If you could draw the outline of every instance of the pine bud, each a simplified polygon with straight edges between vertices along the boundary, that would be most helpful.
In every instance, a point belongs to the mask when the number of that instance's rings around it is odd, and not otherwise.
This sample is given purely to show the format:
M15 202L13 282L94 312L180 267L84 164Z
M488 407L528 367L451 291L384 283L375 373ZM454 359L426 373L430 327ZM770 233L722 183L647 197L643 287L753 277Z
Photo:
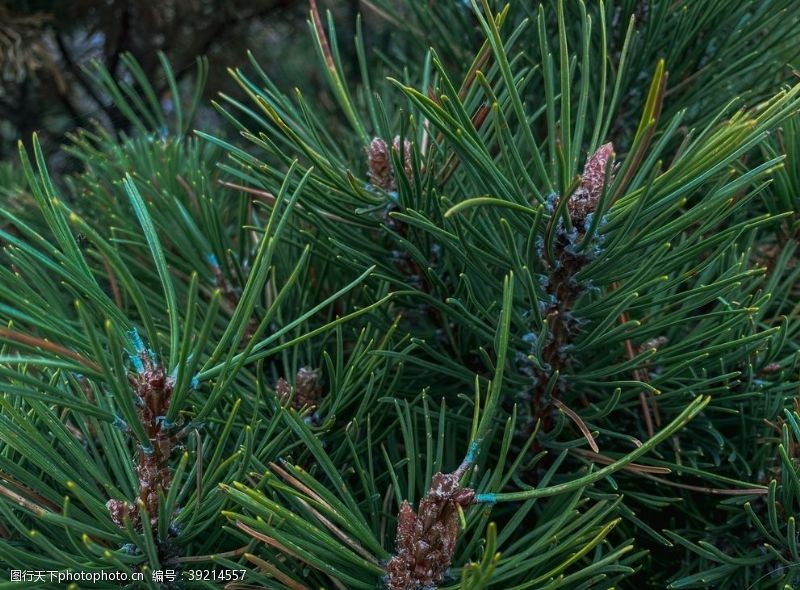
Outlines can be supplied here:
M608 162L614 152L613 144L610 142L603 145L587 159L581 178L581 184L572 195L568 204L571 218L575 225L582 226L588 214L595 211L603 190Z
M371 142L368 149L368 173L371 183L375 186L384 190L389 191L393 190L394 181L388 144L383 139L375 137Z
M285 378L281 377L277 381L274 387L275 393L281 402L281 403L285 403L289 398L291 394L291 386Z
M388 192L393 192L397 190L396 176L392 167L390 149L386 141L376 137L371 142L367 150L368 156L368 175L372 185ZM400 136L395 136L392 143L392 148L403 155L403 172L410 181L413 175L413 171L411 155L411 144L410 140L404 140L401 147Z
M400 154L402 154L403 160L403 171L406 178L410 181L413 177L413 171L411 153L411 142L406 139L403 143L402 150L401 152L400 137L396 135L393 141L393 148Z
M126 502L113 499L107 501L106 506L109 511L111 519L117 527L124 528L124 520L125 516L133 516L135 512L134 508Z
M761 369L760 373L765 375L772 374L779 372L782 368L781 364L777 362L771 362L765 366Z
M295 399L295 404L301 407L310 406L316 406L322 395L322 389L320 384L321 372L319 369L312 369L308 367L301 367L296 374L295 383L296 392Z
M308 367L301 367L295 375L295 394L292 400L292 407L298 410L310 406L316 406L322 396L322 388L320 382L322 372L318 369L312 369ZM283 405L290 399L292 391L292 387L287 380L282 377L277 380L274 391Z
M437 473L433 476L430 489L425 497L420 501L417 514L407 502L402 503L398 516L395 554L387 565L387 576L386 585L389 590L420 590L436 587L442 580L451 563L455 551L459 524L458 509L474 503L475 495L473 488L460 488L459 481L466 470L471 464L466 461L454 472L449 474Z
M637 352L641 354L651 349L658 349L669 341L668 337L663 336L659 336L646 341L638 346Z

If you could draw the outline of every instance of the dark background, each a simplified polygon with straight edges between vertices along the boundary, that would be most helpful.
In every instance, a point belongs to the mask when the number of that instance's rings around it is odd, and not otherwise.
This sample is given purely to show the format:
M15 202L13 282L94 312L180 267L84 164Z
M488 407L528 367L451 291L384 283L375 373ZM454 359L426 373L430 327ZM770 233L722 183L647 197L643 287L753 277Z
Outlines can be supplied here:
M55 156L66 132L95 120L124 132L129 124L106 95L94 85L84 68L94 60L101 60L115 77L127 75L119 56L129 51L138 61L160 97L168 97L168 88L156 54L160 50L167 55L181 83L190 85L196 56L206 55L211 67L199 124L211 129L220 123L208 101L221 91L236 96L239 89L225 70L246 64L246 51L251 50L261 66L281 85L288 88L302 84L304 92L314 92L322 83L308 32L308 1L289 0L54 0L0 0L0 161L15 157L17 138L28 140L33 132L38 132L46 152ZM331 9L335 17L343 61L348 68L353 65L353 39L357 11L370 18L358 0L319 0L320 10Z

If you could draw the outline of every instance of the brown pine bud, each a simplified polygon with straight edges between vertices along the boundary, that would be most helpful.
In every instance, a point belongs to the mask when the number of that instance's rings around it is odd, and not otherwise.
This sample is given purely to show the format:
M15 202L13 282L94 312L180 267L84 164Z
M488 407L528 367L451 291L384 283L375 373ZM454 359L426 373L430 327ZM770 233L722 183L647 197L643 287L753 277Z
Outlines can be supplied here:
M760 372L760 374L766 375L775 373L779 372L782 368L780 363L776 362L771 362L763 367Z
M295 407L316 406L322 395L322 389L320 384L321 372L319 369L312 369L308 367L303 367L298 370L295 379L296 394L294 402Z
M119 500L112 499L107 501L106 506L109 511L111 519L119 528L124 528L124 520L125 516L129 516L133 519L135 511L133 506L132 506L126 502Z
M471 464L466 460L455 472L447 474L439 472L432 477L430 490L420 502L417 514L407 502L403 501L398 515L395 554L387 565L387 577L386 582L388 590L420 590L436 587L442 580L451 563L456 546L459 525L458 510L473 503L475 496L474 489L459 487L459 481Z
M660 337L653 338L639 345L637 352L641 354L651 349L658 349L669 341L668 337L662 336L658 336Z
M368 156L368 175L372 185L388 192L393 192L397 190L396 176L392 166L390 148L386 141L376 137L371 142L367 150ZM400 136L395 136L392 143L392 147L398 154L402 154L403 164L403 173L410 181L413 176L413 169L411 153L411 142L405 139L401 145Z
M295 384L293 389L287 380L282 377L278 379L275 385L275 392L282 404L286 404L291 397L292 400L291 406L297 410L317 405L323 393L320 381L322 372L318 369L312 369L309 367L301 367L295 375ZM294 397L290 396L294 388Z
M572 195L568 204L571 218L575 225L582 226L588 214L594 212L603 191L608 163L613 153L613 144L610 142L603 145L587 159L581 178L581 184Z
M284 404L290 398L291 392L291 385L281 376L277 381L274 387L275 392L281 403Z
M371 142L368 149L368 175L371 183L375 186L384 190L389 191L394 190L394 180L388 144L383 139L375 137Z
M403 171L406 178L410 181L413 177L413 169L411 153L411 142L407 139L403 141L402 151L401 149L400 140L400 136L395 136L393 143L393 148L400 154L402 154L403 162Z

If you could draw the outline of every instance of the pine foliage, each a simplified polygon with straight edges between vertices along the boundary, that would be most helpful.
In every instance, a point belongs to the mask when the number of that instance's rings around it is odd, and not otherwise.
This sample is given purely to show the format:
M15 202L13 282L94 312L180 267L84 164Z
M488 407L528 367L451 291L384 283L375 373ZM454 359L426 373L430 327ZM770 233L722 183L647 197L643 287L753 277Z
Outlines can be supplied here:
M166 56L159 56L172 100L164 102L131 55L118 81L99 63L88 73L130 123L128 135L96 125L69 135L65 148L81 172L53 179L37 137L0 171L0 576L10 581L12 570L144 572L144 588L430 589L789 588L799 585L800 421L797 239L800 232L800 88L791 67L800 52L800 19L789 0L544 2L363 2L368 19L357 24L354 67L346 67L333 19L311 2L308 25L327 93L311 97L279 87L254 59L230 75L239 89L214 100L226 128L194 129L208 64L199 58L193 83L179 84ZM389 52L371 52L367 27L388 27ZM244 571L244 580L193 578L192 570ZM182 573L174 584L156 577L166 569Z

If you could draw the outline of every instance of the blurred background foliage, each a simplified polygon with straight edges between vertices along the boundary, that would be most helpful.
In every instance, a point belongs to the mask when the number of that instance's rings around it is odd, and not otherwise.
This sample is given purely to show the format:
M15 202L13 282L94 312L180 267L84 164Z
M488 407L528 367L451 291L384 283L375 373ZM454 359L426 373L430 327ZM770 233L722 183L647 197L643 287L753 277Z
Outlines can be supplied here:
M319 91L326 82L320 78L307 35L308 2L293 0L163 0L156 2L138 2L127 0L1 0L0 5L0 160L15 159L16 141L37 131L47 155L54 156L65 133L96 120L106 126L125 133L131 122L121 114L110 97L92 81L92 61L102 63L114 79L130 79L123 56L130 53L156 91L167 113L170 109L171 92L156 52L162 51L173 66L180 85L190 85L196 57L203 55L209 59L209 76L196 125L206 129L216 127L219 122L207 99L232 88L226 68L243 63L247 50L285 87L302 83L306 93ZM365 31L373 50L390 43L391 25L379 10L370 10L357 0L331 0L320 5L331 10L342 24L341 51L345 65L355 64L354 29L359 9L371 22ZM60 152L50 164L56 168L76 165Z

